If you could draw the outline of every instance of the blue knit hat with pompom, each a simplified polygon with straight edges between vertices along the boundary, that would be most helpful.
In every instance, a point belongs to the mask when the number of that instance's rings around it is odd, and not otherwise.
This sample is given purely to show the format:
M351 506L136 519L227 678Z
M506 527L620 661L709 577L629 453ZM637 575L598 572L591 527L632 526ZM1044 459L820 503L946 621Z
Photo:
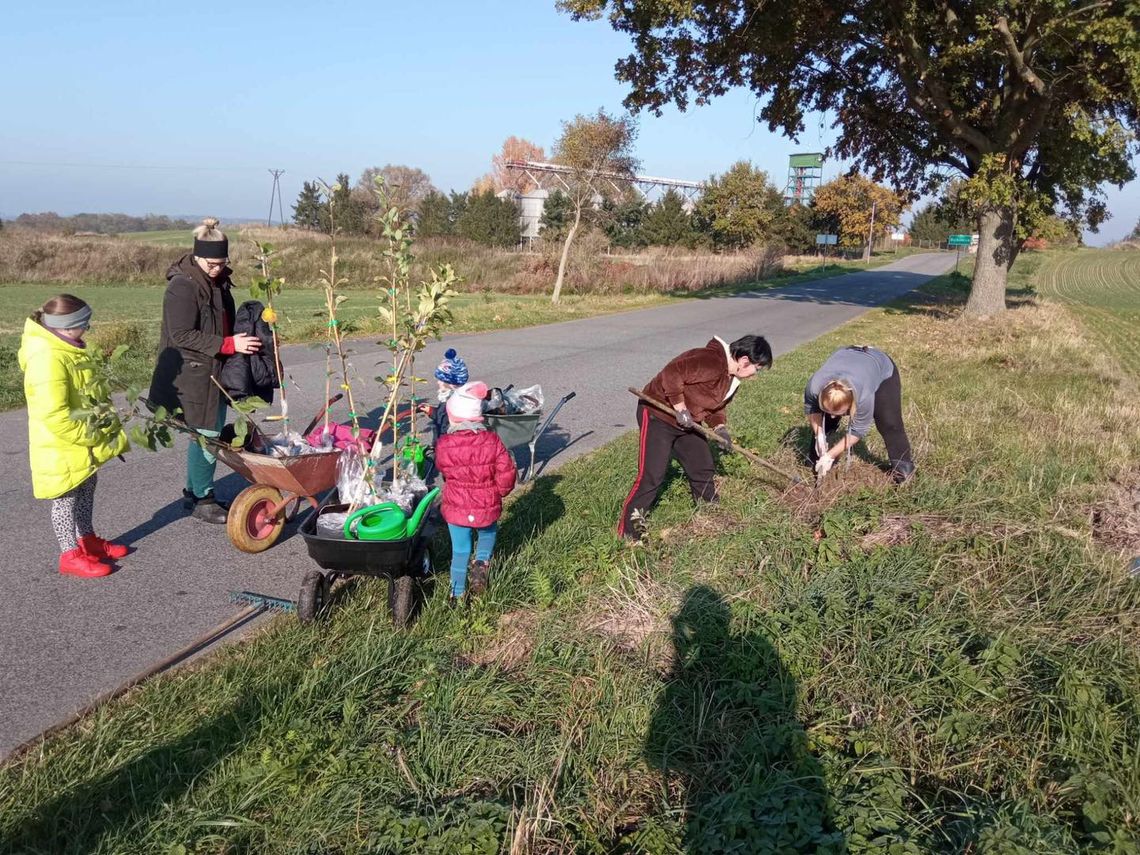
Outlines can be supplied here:
M449 349L445 352L444 359L435 371L434 376L439 380L453 386L462 386L468 382L469 374L466 364L457 354L456 349Z

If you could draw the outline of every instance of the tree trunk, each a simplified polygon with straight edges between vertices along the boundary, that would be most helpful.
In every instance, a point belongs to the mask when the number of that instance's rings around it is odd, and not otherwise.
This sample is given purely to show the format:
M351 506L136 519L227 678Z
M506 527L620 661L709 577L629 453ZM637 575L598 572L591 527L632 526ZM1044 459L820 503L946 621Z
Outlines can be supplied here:
M560 294L564 279L568 258L569 251L573 240L579 227L581 218L581 206L577 206L575 212L575 219L566 237L561 255L559 267L552 297L552 304L557 305L560 299Z
M1005 296L1008 270L1014 258L1013 211L1007 207L996 210L985 211L978 216L979 239L971 290L964 312L964 317L983 318L999 314L1005 310Z

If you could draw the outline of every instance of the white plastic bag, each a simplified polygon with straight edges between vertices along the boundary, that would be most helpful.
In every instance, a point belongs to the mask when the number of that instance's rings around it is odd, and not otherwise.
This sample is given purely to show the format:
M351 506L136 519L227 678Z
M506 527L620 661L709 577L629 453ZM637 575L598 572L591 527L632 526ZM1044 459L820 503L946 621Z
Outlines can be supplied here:
M509 414L527 414L542 411L544 400L541 385L535 385L521 389L509 389L502 394Z

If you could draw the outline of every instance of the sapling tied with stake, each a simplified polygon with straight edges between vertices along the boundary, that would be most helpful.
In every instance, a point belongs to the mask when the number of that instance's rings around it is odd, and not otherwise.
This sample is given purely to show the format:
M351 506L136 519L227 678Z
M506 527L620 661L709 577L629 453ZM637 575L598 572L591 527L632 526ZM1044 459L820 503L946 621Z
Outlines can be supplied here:
M384 342L391 355L391 372L379 379L387 389L387 400L380 420L377 438L386 427L391 427L393 450L397 444L397 414L402 389L408 388L412 411L411 436L415 436L416 383L425 382L414 374L415 355L425 347L429 339L438 337L453 318L448 304L457 294L452 288L459 280L450 264L444 264L430 271L430 278L413 287L410 274L414 258L412 248L414 239L407 217L386 193L382 179L376 179L376 191L382 202L382 213L378 216L383 240L388 244L383 252L384 273L375 280L382 290L379 315L390 331L390 338ZM370 459L377 461L382 451L378 439L371 448ZM398 475L395 464L392 477L394 485Z
M271 332L274 350L275 371L280 385L280 418L283 434L288 436L289 430L287 383L280 357L280 344L277 330L278 314L273 304L274 298L280 294L285 284L285 278L273 275L280 262L271 243L254 241L255 250L254 257L259 273L251 281L249 290L252 298L264 302L265 306L260 319L268 324Z
M321 181L320 186L322 195L326 201L329 219L330 245L330 258L328 270L321 269L321 282L323 287L328 321L328 336L326 348L326 400L331 398L332 373L331 368L331 354L334 349L340 364L341 380L340 387L344 392L348 403L352 434L354 438L359 438L360 422L349 371L348 352L345 348L342 328L337 313L342 303L348 299L346 295L336 293L338 287L343 287L344 281L337 278L337 257L336 240L337 235L335 201L336 192L341 189L339 184L329 185ZM329 418L326 410L323 430L327 434L329 427Z

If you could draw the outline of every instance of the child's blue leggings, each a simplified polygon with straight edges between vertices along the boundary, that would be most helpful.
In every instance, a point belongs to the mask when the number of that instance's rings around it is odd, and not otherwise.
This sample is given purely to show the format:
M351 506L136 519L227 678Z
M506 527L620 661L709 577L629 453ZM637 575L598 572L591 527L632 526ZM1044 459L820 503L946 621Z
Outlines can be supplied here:
M471 556L473 536L477 536L475 555L477 561L489 561L494 548L497 532L497 522L482 528L472 528L448 523L448 527L452 546L452 553L450 573L452 595L458 597L466 593L468 564Z

